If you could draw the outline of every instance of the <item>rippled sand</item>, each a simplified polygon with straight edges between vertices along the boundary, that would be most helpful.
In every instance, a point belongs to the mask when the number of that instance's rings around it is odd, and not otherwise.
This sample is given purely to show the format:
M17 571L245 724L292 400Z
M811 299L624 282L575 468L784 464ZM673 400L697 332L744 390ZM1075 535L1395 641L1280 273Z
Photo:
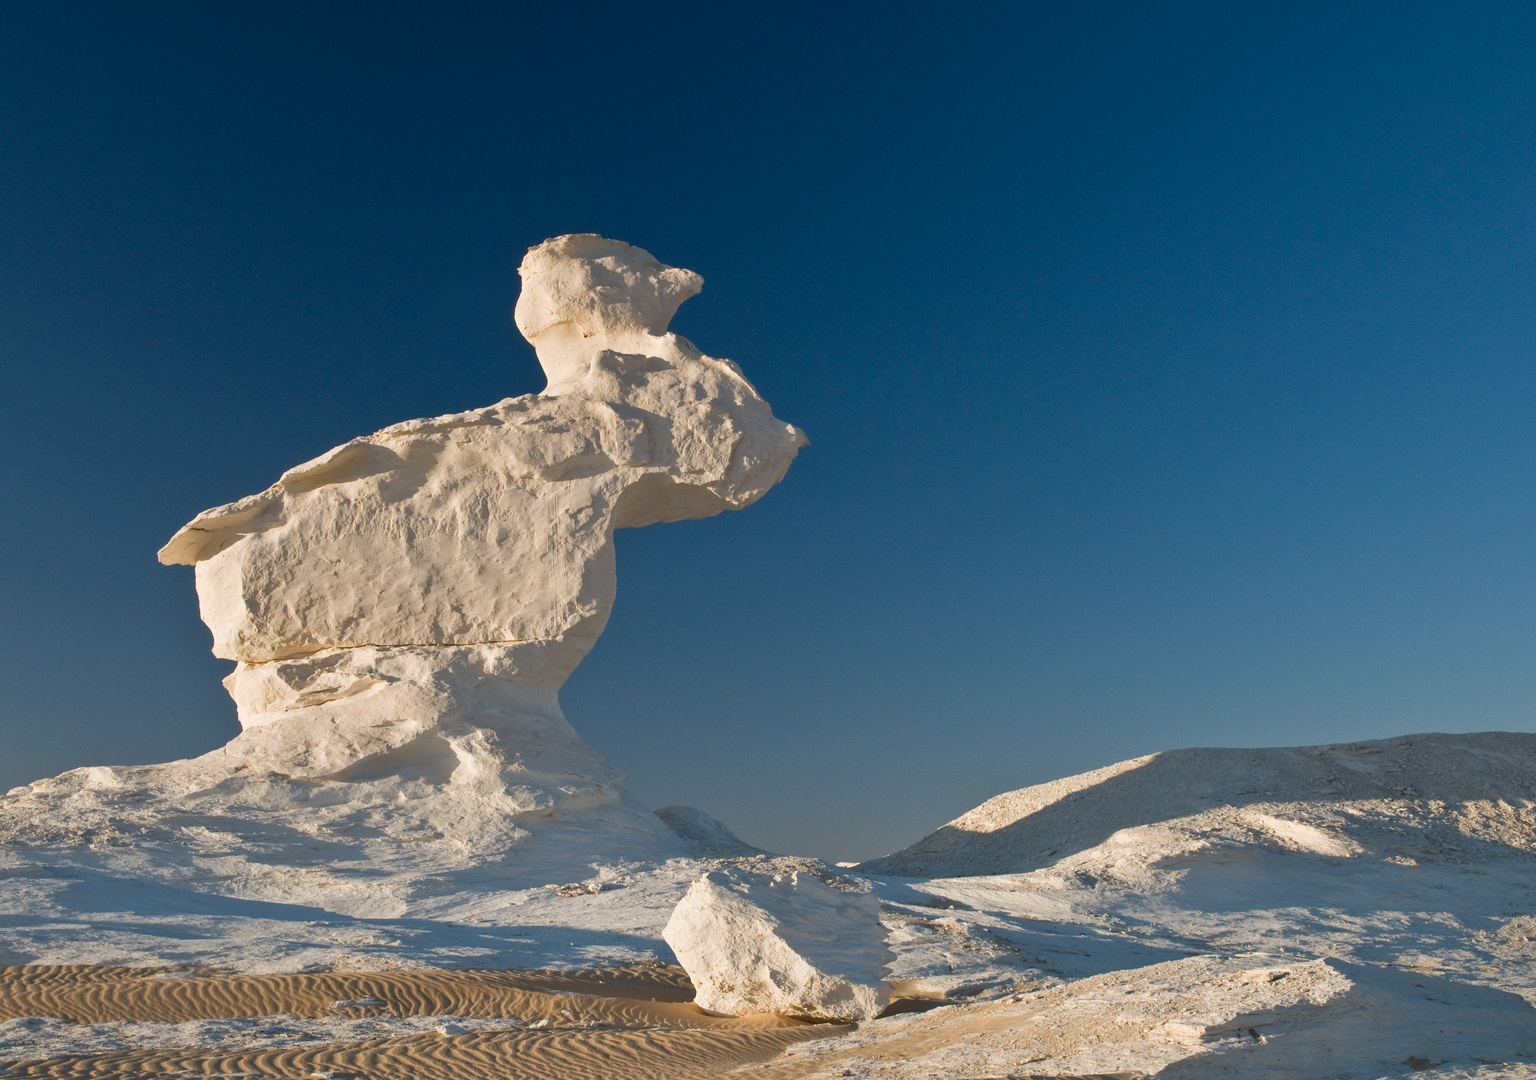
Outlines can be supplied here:
M846 1030L771 1017L710 1018L689 1002L693 992L680 968L646 965L584 972L418 970L235 976L212 973L74 966L0 967L0 1022L12 1036L0 1051L8 1077L114 1077L240 1074L257 1077L408 1078L583 1080L679 1080L720 1076L739 1065L768 1060L790 1044ZM57 1040L75 1038L75 1053L27 1053L28 1022ZM250 1021L218 1029L217 1042L172 1046L179 1034L201 1031L196 1021ZM422 1017L441 1018L439 1031L400 1034L400 1027ZM355 1038L374 1027L377 1037ZM336 1042L337 1031L354 1037Z

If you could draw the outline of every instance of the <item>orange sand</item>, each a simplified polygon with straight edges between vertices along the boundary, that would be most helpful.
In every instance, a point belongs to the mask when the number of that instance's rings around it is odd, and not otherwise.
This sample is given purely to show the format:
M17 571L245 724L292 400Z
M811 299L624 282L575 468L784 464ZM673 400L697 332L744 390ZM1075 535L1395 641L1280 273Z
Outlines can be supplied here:
M372 1080L474 1080L481 1077L502 1080L686 1080L719 1077L741 1065L768 1060L792 1043L845 1030L831 1025L809 1025L773 1016L717 1019L691 1005L692 989L680 969L649 965L584 972L420 970L236 976L207 973L166 979L162 970L39 966L0 968L0 1020L41 1015L89 1023L125 1020L179 1021L283 1015L302 1017L393 1017L434 1015L550 1022L545 1030L510 1029L387 1037L372 1040L238 1050L136 1050L5 1063L9 1077L121 1077L199 1075L302 1078L326 1072L335 1080L366 1076ZM336 1006L371 999L379 1004Z

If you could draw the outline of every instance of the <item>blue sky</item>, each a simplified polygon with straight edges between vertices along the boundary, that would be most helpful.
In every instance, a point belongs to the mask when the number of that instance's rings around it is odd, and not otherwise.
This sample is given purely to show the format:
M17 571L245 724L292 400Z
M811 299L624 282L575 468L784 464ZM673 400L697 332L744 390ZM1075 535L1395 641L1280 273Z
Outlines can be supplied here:
M734 6L10 4L0 10L0 621L0 788L81 765L157 761L211 750L237 729L186 570L156 564L157 547L197 511L265 488L283 469L383 425L538 391L543 378L509 319L522 252L548 235L591 230L635 243L707 279L673 324L708 352L737 360L776 409L813 439L780 488L742 514L621 533L619 606L603 640L566 688L566 713L650 805L692 803L774 849L848 860L889 851L995 793L1168 747L1324 743L1419 731L1536 730L1536 16L1527 5L1363 4Z

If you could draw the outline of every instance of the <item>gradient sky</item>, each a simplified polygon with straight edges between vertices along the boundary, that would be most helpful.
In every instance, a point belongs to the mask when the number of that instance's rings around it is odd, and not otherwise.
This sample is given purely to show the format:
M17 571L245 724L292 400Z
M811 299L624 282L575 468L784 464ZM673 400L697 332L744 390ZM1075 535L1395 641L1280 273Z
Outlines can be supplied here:
M746 512L620 534L618 607L603 639L563 695L568 716L648 805L695 804L761 846L843 860L895 849L993 794L1169 747L1329 743L1421 731L1536 730L1536 13L1528 4L746 5L4 4L0 25L0 789L80 765L158 761L212 750L238 730L186 568L159 567L155 550L197 511L264 489L286 468L380 426L541 390L540 370L510 321L521 254L548 235L597 230L706 277L673 325L709 353L737 360L777 412L812 437L784 483Z

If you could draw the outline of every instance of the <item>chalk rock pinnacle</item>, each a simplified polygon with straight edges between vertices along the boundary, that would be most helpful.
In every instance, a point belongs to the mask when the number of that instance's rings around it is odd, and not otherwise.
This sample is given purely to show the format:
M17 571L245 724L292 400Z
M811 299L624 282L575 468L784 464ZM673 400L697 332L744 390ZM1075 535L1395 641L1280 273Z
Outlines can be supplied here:
M266 491L198 515L166 544L158 557L166 564L194 564L202 617L213 632L215 654L239 663L227 682L246 732L276 723L292 734L279 753L299 756L282 770L333 773L418 740L427 729L478 729L513 747L549 754L550 776L601 773L560 713L557 690L602 633L616 595L613 529L712 515L753 503L781 478L806 437L776 418L733 363L704 355L666 327L680 303L702 288L697 273L665 266L639 248L590 233L554 238L530 250L520 269L524 285L514 315L549 378L547 390L468 412L396 424L291 469ZM577 784L563 782L555 799L576 797Z

